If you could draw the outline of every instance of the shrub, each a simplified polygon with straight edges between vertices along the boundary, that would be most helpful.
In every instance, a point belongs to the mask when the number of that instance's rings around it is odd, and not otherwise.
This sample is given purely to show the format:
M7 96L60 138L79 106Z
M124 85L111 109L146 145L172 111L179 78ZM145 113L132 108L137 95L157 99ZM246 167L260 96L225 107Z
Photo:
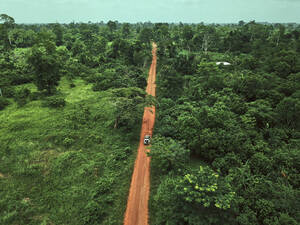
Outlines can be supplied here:
M52 96L47 98L43 101L42 105L46 107L48 107L57 108L64 107L66 103L64 98L61 96Z
M76 141L74 139L66 137L67 138L64 138L62 142L65 147L69 147Z
M5 98L4 97L0 97L0 110L2 110L7 106L9 105L9 101Z
M14 97L15 93L15 89L12 87L4 87L3 89L2 87L2 92L3 96L7 98L11 98Z
M39 99L41 94L38 92L33 92L29 94L29 100L31 101L38 100Z
M16 102L18 105L19 106L24 106L28 101L28 97L30 94L31 93L29 89L27 88L22 88L18 90L15 93L14 98Z

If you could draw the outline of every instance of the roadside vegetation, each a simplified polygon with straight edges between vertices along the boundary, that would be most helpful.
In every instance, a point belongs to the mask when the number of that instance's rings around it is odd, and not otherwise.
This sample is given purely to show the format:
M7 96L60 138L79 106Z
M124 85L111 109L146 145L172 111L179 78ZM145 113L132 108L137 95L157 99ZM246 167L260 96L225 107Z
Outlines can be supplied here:
M300 134L300 49L300 26L276 24L265 25L252 22L246 23L242 21L235 25L182 25L156 24L153 28L152 35L158 46L157 105L157 117L151 151L151 172L150 225L175 225L179 224L200 225L258 225L278 225L299 224L300 220L299 184ZM231 65L216 65L216 62L227 62Z

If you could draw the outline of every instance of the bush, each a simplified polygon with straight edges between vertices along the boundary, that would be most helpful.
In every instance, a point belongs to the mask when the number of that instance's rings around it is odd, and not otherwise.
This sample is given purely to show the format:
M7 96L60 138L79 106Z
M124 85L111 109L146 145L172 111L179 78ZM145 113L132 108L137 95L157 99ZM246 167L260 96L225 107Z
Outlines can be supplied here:
M14 98L16 102L18 105L19 106L24 106L28 101L28 97L30 94L31 93L29 89L27 88L23 88L18 90L15 92L15 94Z
M41 94L38 92L33 92L29 94L29 100L31 101L38 100L39 99Z
M43 101L42 105L46 107L57 108L64 107L66 103L64 98L61 96L52 96L47 98Z
M4 97L0 97L0 110L2 110L7 106L9 105L9 101L5 98Z
M3 96L7 98L11 98L14 97L15 93L15 89L12 87L4 87L3 89L2 87L2 92Z

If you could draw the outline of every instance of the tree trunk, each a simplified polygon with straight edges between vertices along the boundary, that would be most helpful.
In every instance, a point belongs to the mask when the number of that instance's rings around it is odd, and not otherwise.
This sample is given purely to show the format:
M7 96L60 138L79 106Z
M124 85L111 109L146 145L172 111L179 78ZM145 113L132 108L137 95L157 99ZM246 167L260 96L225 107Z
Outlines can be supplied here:
M118 123L119 117L117 117L114 125L114 129L118 128Z

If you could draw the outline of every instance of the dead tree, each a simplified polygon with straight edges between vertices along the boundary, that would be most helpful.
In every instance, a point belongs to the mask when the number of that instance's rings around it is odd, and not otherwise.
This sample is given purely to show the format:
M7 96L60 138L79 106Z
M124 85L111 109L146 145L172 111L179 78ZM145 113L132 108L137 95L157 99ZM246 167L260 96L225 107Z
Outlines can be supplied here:
M208 34L204 34L202 45L202 49L205 53L206 56L207 54L208 48L210 47L211 41L210 36Z

